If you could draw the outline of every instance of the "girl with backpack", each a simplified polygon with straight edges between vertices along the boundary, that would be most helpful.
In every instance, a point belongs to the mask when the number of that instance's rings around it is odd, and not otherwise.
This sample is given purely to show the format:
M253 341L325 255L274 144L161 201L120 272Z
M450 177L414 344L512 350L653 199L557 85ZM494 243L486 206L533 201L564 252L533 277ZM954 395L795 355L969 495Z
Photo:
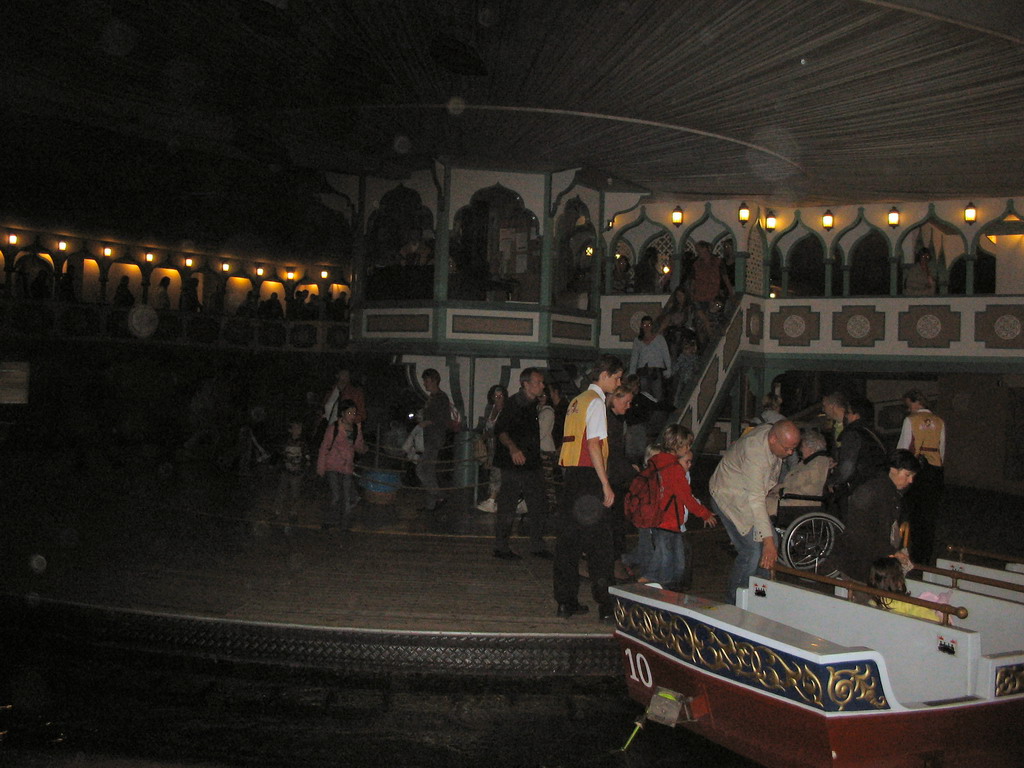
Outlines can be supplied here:
M631 484L626 500L626 515L639 530L638 548L629 561L639 583L654 583L664 586L677 585L683 576L685 562L683 534L688 517L692 513L703 519L709 528L718 524L717 518L693 496L688 476L693 457L691 449L693 438L692 432L681 425L673 424L664 428L656 451L650 457L645 468Z

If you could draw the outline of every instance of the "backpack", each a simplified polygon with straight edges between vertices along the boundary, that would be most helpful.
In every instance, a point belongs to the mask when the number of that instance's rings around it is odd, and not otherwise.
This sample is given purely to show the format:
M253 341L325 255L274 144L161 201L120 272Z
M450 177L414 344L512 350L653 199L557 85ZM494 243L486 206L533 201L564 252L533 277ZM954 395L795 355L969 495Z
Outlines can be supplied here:
M663 486L658 468L651 462L631 480L624 502L624 512L626 519L638 528L654 528L660 520L663 512L674 501L674 497L667 500L662 505L661 500Z

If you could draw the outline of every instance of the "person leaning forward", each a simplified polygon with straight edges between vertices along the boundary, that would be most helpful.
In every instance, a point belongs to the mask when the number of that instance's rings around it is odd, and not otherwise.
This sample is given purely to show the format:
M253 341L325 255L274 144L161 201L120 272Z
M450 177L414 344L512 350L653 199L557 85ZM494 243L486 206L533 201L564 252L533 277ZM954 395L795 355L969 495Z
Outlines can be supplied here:
M722 521L737 552L728 583L728 601L735 604L737 588L748 585L749 577L756 574L765 577L776 562L778 553L773 524L768 514L767 497L778 481L782 460L793 454L801 440L800 430L791 420L784 420L771 425L762 425L748 432L730 446L712 475L709 485L711 493L711 508Z
M623 362L613 355L602 355L592 372L590 386L570 403L566 417L559 462L565 476L560 507L560 525L555 547L554 577L554 596L558 606L557 615L565 618L587 612L588 608L578 602L579 580L578 568L582 554L586 553L593 597L598 606L598 619L612 619L611 599L607 591L613 579L613 553L612 526L609 509L615 500L607 472L608 430L605 398L621 384Z

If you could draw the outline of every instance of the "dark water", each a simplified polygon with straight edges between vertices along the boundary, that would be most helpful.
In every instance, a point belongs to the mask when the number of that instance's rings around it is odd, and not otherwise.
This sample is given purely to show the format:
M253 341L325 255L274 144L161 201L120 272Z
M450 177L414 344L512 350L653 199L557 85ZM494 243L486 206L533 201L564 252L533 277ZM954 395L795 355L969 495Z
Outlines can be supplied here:
M34 653L18 647L19 666L5 668L0 766L101 766L105 768L168 768L181 765L226 766L547 766L644 766L697 765L741 768L754 765L690 733L653 724L644 727L626 753L621 751L641 710L627 699L620 680L511 680L382 676L356 677L306 670L254 667L105 653L99 656L51 646Z

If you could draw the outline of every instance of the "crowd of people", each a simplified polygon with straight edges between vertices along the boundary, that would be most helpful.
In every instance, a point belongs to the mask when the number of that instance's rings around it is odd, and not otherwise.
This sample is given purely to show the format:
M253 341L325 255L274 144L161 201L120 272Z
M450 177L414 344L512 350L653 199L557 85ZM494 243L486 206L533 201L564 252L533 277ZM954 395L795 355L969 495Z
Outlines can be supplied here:
M881 558L892 557L906 573L914 564L931 562L935 520L941 501L946 428L918 389L903 397L908 411L896 451L888 453L872 427L874 407L867 399L834 392L821 401L827 424L801 427L782 414L782 398L770 392L745 433L728 447L708 480L709 497L700 501L692 491L693 433L683 425L645 418L641 453L630 446L630 415L643 400L642 377L626 375L621 359L604 354L589 373L582 392L570 400L538 367L523 368L514 394L498 383L488 390L486 408L474 429L481 471L479 511L494 514L494 558L513 562L523 557L510 546L515 520L521 514L531 557L553 560L553 591L557 615L567 618L590 611L579 595L583 559L599 621L613 616L609 587L616 582L635 581L675 589L687 588L692 567L687 530L722 525L736 553L726 590L728 601L755 575L766 577L777 561L780 507L821 506L841 519L846 527L825 567L834 576L869 584ZM292 421L284 447L275 515L295 521L303 474L313 465L329 489L322 519L324 529L349 529L358 497L354 484L357 456L368 449L362 426L366 418L365 395L343 367L323 401L315 425ZM431 514L449 502L438 482L439 456L458 420L437 370L428 368L421 375L426 401L405 447L415 464L423 513ZM553 516L556 541L552 552L544 541ZM911 523L910 549L906 549L900 523Z

